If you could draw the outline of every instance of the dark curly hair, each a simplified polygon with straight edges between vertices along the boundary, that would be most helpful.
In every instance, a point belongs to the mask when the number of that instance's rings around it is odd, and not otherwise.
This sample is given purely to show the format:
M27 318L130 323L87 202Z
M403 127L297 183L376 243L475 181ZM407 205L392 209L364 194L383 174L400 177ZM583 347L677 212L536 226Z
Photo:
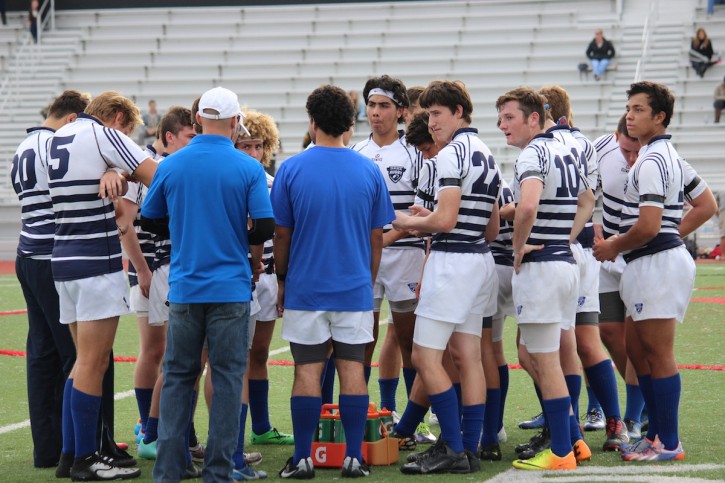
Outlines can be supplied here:
M427 112L422 112L417 114L416 114L409 124L406 131L406 141L413 146L418 147L426 143L434 143L434 141L428 127L429 116Z
M400 80L387 75L385 75L378 77L370 78L366 83L363 90L363 97L367 105L368 95L372 89L377 88L392 92L395 98L393 101L398 107L407 108L410 106L410 102L405 84ZM402 115L397 121L401 124L404 120Z
M439 80L435 80L430 83L419 97L419 103L422 108L426 109L435 104L449 108L454 114L459 104L462 108L462 119L469 124L471 123L471 115L473 111L473 105L470 96L464 83L458 80L451 81L447 80L443 81Z
M665 112L665 117L663 120L663 127L668 127L673 114L675 98L665 85L649 81L643 81L631 84L630 88L627 92L627 98L629 99L634 95L642 93L647 95L653 116L661 112Z
M353 124L356 113L356 109L348 93L344 90L338 87L330 85L323 85L312 92L306 102L306 109L309 116L325 134L335 137L340 136L349 130Z

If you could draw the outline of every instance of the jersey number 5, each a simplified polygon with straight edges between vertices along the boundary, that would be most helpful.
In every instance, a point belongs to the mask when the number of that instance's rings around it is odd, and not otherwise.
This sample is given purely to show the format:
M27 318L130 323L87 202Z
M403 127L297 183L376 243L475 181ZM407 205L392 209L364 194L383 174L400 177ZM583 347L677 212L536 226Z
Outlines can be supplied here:
M50 152L50 159L48 164L49 178L53 180L60 180L68 173L70 154L66 146L72 143L75 136L55 137L51 140Z

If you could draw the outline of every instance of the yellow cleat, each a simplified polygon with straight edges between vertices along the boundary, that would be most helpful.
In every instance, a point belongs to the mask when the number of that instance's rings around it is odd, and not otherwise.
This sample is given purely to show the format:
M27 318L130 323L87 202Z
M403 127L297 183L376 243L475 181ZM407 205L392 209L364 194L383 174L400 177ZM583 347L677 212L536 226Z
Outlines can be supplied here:
M577 461L574 455L574 451L571 452L564 457L559 457L552 452L551 449L546 449L530 459L526 460L517 460L512 463L514 468L525 470L572 470L576 469Z
M588 461L591 459L592 453L585 441L580 439L574 443L573 447L573 451L575 458L577 462Z

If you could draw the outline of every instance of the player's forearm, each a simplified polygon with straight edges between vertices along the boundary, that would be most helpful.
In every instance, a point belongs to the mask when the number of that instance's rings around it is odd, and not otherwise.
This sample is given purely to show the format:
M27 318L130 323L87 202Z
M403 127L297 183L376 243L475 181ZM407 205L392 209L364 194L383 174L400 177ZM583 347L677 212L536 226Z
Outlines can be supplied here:
M718 208L717 201L709 187L705 191L691 202L692 208L684 216L679 226L679 233L681 237L685 237L696 230L713 216L717 213Z
M526 243L529 237L536 218L536 208L526 207L519 205L516 210L516 214L514 220L514 228L512 242L513 250L516 252L523 250Z
M292 230L290 228L277 226L275 230L274 241L274 247L273 251L275 262L275 269L278 279L284 281L288 271L288 265L291 241Z
M387 232L383 233L382 246L387 247L399 240L405 237L408 234L404 231L392 229Z
M589 219L591 218L595 202L594 196L592 190L588 188L588 190L580 194L577 201L577 210L570 235L570 243L573 243L581 232Z

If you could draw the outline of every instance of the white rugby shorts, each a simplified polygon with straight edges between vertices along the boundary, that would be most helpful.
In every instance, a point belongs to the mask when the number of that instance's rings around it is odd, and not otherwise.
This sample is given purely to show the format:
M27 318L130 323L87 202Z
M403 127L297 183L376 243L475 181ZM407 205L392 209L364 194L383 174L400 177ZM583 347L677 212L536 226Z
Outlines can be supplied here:
M261 322L274 321L277 319L277 300L278 288L276 275L264 273L260 275L259 280L256 284L256 297L260 308L256 315L256 319Z
M622 255L618 255L614 262L608 261L602 262L600 268L599 281L599 293L619 292L621 281L621 277L626 264Z
M586 313L599 312L599 292L600 262L595 259L591 248L584 248L578 242L571 245L572 252L577 262L580 274L579 281L579 288L576 313Z
M577 265L562 261L545 261L522 263L519 274L514 274L512 281L512 290L517 319L519 324L528 323L559 323L564 331L573 326L575 322L579 279L579 270Z
M373 311L352 312L330 311L310 311L285 309L283 317L282 338L287 341L305 345L315 345L320 344L330 339L347 344L364 344L373 341Z
M60 323L65 324L88 321L96 321L124 315L131 313L129 302L129 288L126 276L122 270L114 273L74 280L55 282L55 286L59 296L60 316Z
M142 294L138 284L130 287L130 309L136 313L137 317L148 317L149 305L149 299Z
M420 279L426 253L420 248L412 247L408 248L383 248L380 265L373 289L373 295L376 300L386 298L390 301L404 301L416 298L415 290Z
M169 274L170 264L166 263L153 271L151 286L149 293L149 325L162 325L169 320L169 315L168 296L169 290Z

